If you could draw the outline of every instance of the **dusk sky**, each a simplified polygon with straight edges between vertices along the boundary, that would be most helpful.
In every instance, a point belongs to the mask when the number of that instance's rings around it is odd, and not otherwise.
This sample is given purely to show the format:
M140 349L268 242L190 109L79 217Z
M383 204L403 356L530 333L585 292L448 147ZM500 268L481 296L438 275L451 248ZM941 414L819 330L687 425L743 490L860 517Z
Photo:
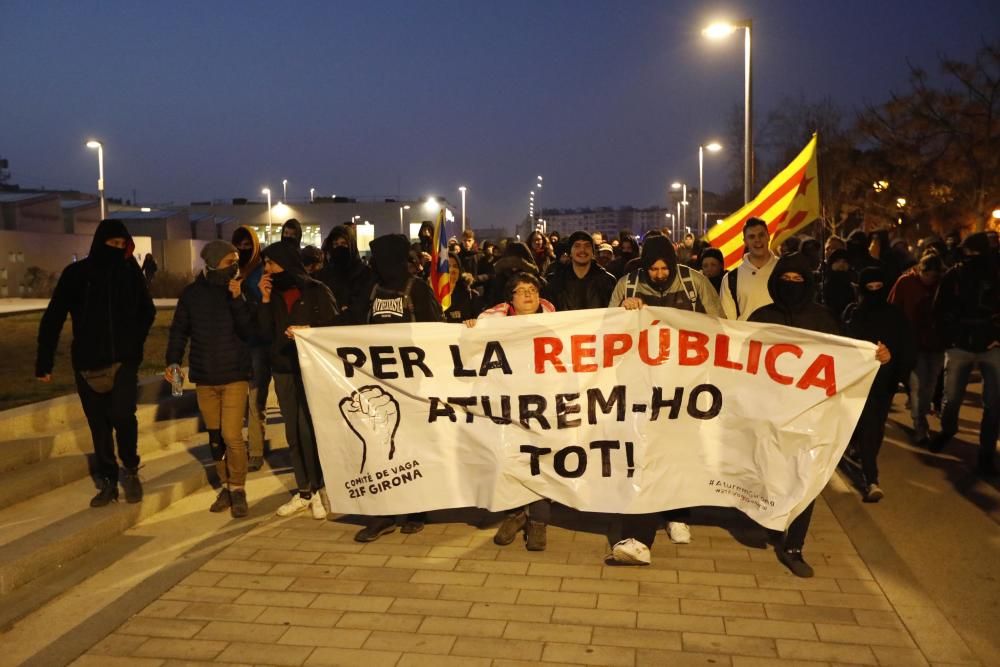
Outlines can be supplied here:
M0 0L0 156L9 160L14 184L96 191L97 155L83 145L92 136L105 142L107 195L153 203L256 197L265 184L280 194L282 177L289 180L289 199L307 199L309 186L319 193L366 197L441 195L458 203L458 185L468 185L468 216L474 227L511 226L526 214L528 193L539 173L545 177L541 206L652 205L663 203L670 180L697 182L698 143L726 136L728 117L743 98L743 35L717 43L701 37L700 29L714 18L753 18L754 110L759 120L785 96L833 97L848 113L906 87L908 61L935 71L939 54L968 60L981 44L1000 35L1000 4L995 0L926 1L614 2L569 1L267 2L65 2ZM714 157L706 162L706 189L721 188L728 182L725 162Z

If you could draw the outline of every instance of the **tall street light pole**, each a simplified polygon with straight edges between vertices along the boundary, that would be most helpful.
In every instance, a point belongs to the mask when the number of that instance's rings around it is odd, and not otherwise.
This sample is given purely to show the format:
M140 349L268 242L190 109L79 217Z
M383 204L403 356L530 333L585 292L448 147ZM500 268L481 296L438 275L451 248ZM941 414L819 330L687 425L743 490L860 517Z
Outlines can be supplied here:
M682 201L678 203L678 217L686 231L687 225L687 208L688 204L687 191L687 183L675 182L670 186L674 190L682 190ZM683 217L681 220L682 210L683 212Z
M540 192L543 187L543 175L538 175L536 180L536 184L535 188L538 193L538 210L540 215L542 211L540 205Z
M718 142L712 142L706 145L699 145L699 217L698 221L699 237L704 235L705 231L704 217L703 184L703 175L704 151L707 150L710 152L718 152L722 147Z
M96 148L98 152L99 172L98 187L100 202L101 220L105 219L107 214L104 182L103 159L103 146L102 142L95 140L89 140L86 144L87 147L92 149Z
M315 188L311 187L309 191L310 191L310 201L311 203L315 200L314 199Z
M461 194L462 208L462 218L461 227L463 233L466 228L466 198L467 186L460 186L459 190Z
M716 23L709 26L702 31L705 36L711 39L722 39L732 34L738 29L744 29L745 72L744 77L745 100L744 131L745 136L744 155L744 203L748 203L752 197L753 169L752 112L752 84L751 43L752 19L747 19L730 23L724 22Z
M283 202L287 204L287 183L288 183L287 179L283 179L282 181L283 191L283 195L282 202Z
M404 228L403 211L410 209L410 205L405 205L400 207L399 211L400 213L400 233L405 235Z
M267 199L268 222L267 233L267 242L270 243L272 234L272 227L271 194L270 188L262 188L262 194L266 195Z

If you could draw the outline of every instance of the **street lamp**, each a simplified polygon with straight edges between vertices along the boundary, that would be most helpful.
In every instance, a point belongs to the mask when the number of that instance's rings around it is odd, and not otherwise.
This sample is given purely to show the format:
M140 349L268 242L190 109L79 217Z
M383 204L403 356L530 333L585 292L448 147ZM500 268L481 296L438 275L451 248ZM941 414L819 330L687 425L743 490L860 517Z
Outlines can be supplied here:
M272 228L271 193L270 188L262 188L262 194L266 195L267 199L268 220L267 235L267 241L269 244L271 240Z
M535 184L536 190L540 192L543 187L543 176L538 174L536 181L536 186ZM539 211L541 214L541 209L539 204ZM539 203L540 201L540 193L539 195ZM532 194L534 195L534 191Z
M103 146L102 142L95 140L89 140L86 144L87 147L92 149L96 148L98 152L99 170L98 188L100 200L101 219L106 219L106 204L104 183L103 160Z
M706 149L710 152L718 152L723 148L718 142L712 142L708 144L699 146L699 215L698 224L701 231L701 235L704 235L705 231L703 199L703 174L704 152Z
M424 205L426 210L431 213L437 213L440 208L440 206L437 201L434 197L428 197Z
M461 226L463 233L466 228L466 196L467 186L460 186L459 190L461 194L462 206L462 221Z
M678 202L678 217L680 220L682 213L682 203L683 205L683 219L680 223L686 227L687 221L687 188L686 183L674 182L670 185L673 190L682 190L682 198L681 202Z
M409 205L404 205L399 208L400 218L400 233L405 234L403 224L404 226L403 217L403 211L411 209Z
M1000 220L1000 209L994 209L991 214L993 219L998 220Z
M314 196L315 188L311 187L309 191L310 193L310 202L312 203L314 200Z
M283 201L288 201L287 196L287 183L288 183L287 179L283 179L282 181L283 191Z
M722 39L731 35L738 29L743 28L745 32L744 48L745 52L745 97L744 132L745 136L744 155L744 203L748 203L752 195L753 151L751 118L752 114L751 42L752 19L746 19L738 22L721 22L712 24L703 30L703 34L710 39Z

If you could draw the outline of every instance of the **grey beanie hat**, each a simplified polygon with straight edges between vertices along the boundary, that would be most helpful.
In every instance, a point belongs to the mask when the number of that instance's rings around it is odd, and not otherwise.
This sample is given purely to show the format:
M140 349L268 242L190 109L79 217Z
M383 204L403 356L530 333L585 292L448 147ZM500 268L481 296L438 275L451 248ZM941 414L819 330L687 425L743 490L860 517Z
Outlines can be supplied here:
M201 252L202 259L206 262L206 266L210 268L217 268L220 261L226 256L230 254L238 253L236 247L230 243L222 240L213 240L204 246Z

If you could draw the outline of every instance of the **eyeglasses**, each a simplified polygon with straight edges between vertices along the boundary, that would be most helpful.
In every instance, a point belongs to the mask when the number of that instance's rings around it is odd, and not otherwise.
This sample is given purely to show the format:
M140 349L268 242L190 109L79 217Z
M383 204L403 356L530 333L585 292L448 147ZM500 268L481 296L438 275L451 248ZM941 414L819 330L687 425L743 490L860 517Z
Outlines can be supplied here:
M534 288L527 288L521 288L512 291L513 295L521 297L525 297L538 296L540 291Z

